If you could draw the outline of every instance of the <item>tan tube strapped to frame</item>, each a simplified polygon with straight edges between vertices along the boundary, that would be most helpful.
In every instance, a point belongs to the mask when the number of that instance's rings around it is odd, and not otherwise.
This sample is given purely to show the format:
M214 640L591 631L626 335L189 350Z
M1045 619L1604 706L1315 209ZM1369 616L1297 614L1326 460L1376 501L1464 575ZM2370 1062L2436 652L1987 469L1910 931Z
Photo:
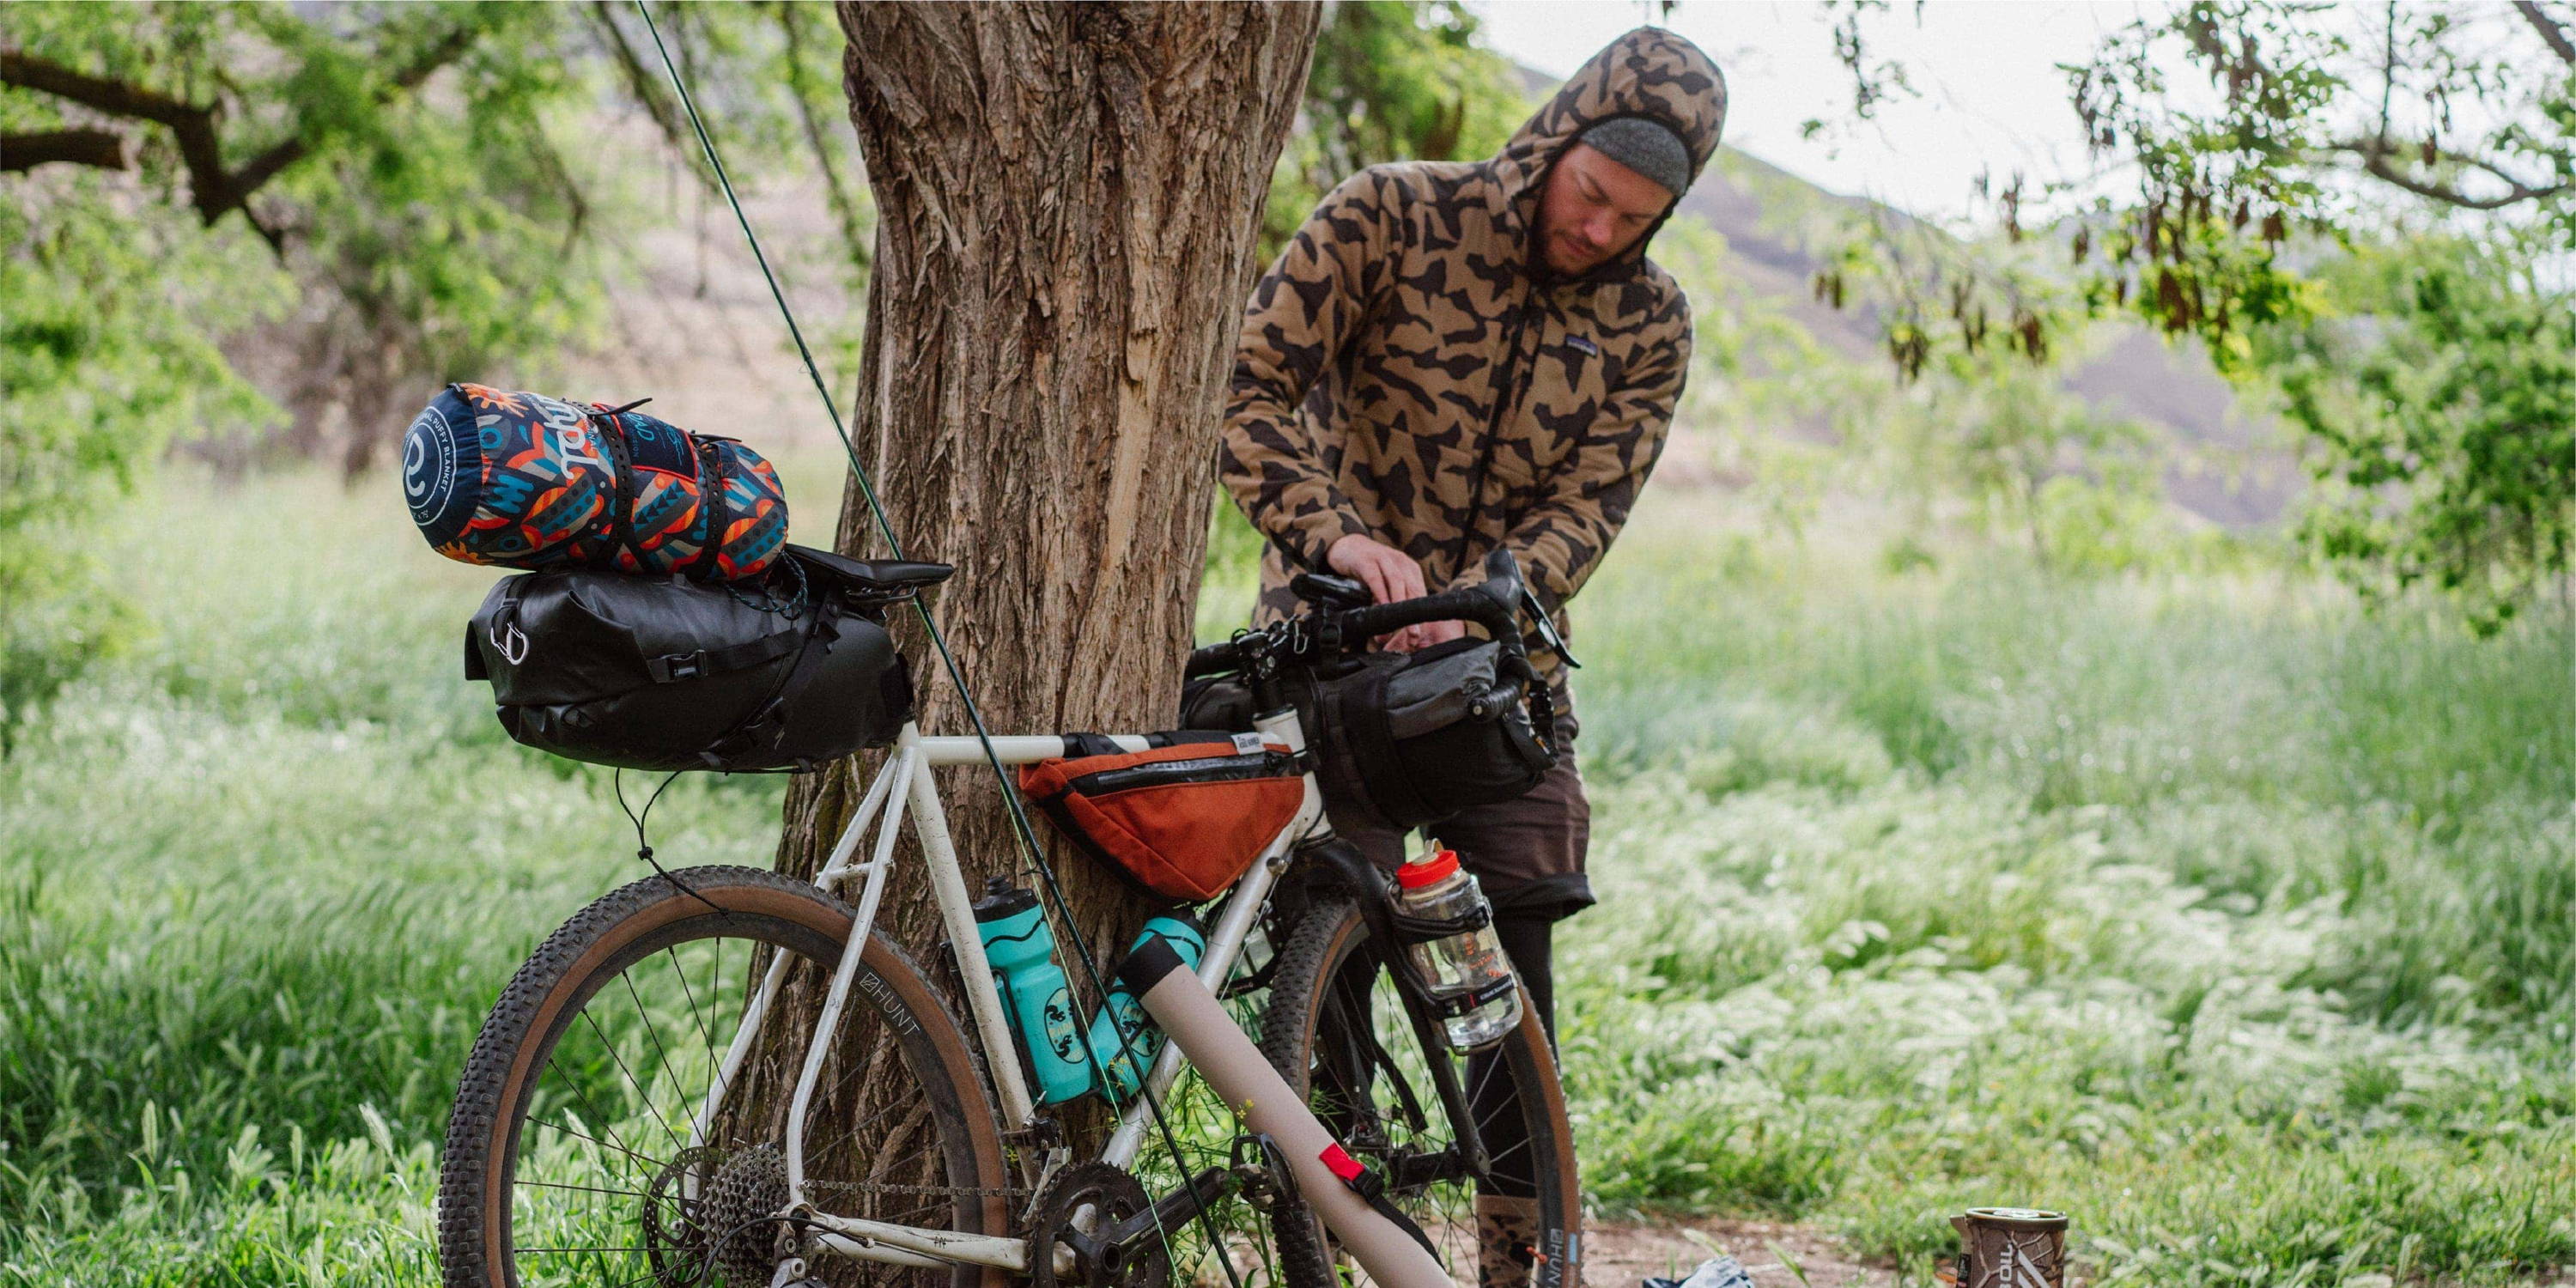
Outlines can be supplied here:
M1453 1281L1418 1235L1389 1218L1335 1171L1334 1163L1356 1171L1343 1150L1205 986L1170 947L1155 937L1135 947L1117 975L1211 1086L1252 1130L1270 1136L1288 1159L1301 1196L1380 1288L1452 1288Z

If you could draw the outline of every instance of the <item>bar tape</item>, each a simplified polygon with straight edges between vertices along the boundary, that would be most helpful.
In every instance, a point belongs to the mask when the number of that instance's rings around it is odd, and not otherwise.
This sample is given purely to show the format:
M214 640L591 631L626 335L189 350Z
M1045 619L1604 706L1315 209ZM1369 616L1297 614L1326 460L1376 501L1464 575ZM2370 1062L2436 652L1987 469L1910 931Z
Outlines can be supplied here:
M1386 1199L1383 1182L1349 1154L1338 1142L1328 1145L1319 1155L1320 1160L1346 1187L1365 1201L1381 1216L1396 1225L1436 1258L1439 1253L1420 1226Z

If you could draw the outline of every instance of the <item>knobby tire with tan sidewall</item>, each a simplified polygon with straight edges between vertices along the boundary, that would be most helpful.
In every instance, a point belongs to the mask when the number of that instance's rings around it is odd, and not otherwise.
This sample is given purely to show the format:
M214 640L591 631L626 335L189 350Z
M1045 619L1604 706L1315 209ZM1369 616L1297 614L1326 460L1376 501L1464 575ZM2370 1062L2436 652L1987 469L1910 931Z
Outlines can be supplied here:
M1444 1050L1426 1056L1378 958L1363 916L1346 897L1319 899L1300 916L1281 949L1261 1038L1264 1054L1357 1159L1387 1178L1391 1156L1409 1149L1435 1152L1451 1129L1428 1077L1427 1058L1449 1058ZM1513 1172L1508 1189L1528 1189L1530 1228L1514 1242L1537 1253L1524 1281L1505 1271L1499 1281L1537 1288L1579 1288L1580 1195L1573 1141L1551 1043L1524 991L1521 1023L1481 1061L1458 1060L1464 1085L1475 1068L1485 1070L1483 1084L1464 1088L1485 1124L1496 1168ZM1479 1258L1498 1254L1478 1245L1472 1181L1461 1177L1407 1188L1391 1187L1387 1197L1426 1230L1455 1279L1479 1282ZM1336 1247L1319 1221L1284 1212L1272 1223L1285 1288L1337 1288L1369 1282L1356 1265L1336 1265ZM1331 1072L1336 1050L1349 1051L1348 1032L1364 978L1376 1044L1405 1071L1429 1129L1417 1132L1403 1125L1401 1099L1382 1076L1362 1095L1350 1094L1351 1077ZM1500 1077L1520 1092L1517 1115L1498 1108Z
M757 1162L774 1166L783 1108L758 1125L728 1121L728 1137L694 1156L682 1147L691 1091L701 1095L770 952L794 953L789 986L820 990L850 935L852 909L812 885L761 869L710 866L673 873L695 896L657 875L598 899L550 936L520 969L488 1016L466 1065L449 1125L439 1190L440 1255L447 1288L519 1288L529 1283L586 1282L674 1285L695 1281L696 1268L668 1248L742 1247L744 1224L713 1230L714 1193L761 1193ZM808 1177L847 1177L844 1200L817 1189L820 1210L976 1233L1008 1233L1007 1170L980 1063L953 1017L899 947L875 934L866 942L839 1034L819 1105L839 1096L883 1106L842 1139L813 1144L837 1123L817 1114L808 1141ZM903 1284L910 1288L1005 1288L1005 1273L974 1266L919 1271L826 1259L814 1269L828 1284ZM615 1245L550 1249L513 1237L518 1223L541 1227L548 1215L572 1227L631 1225ZM620 1073L644 1116L597 1111ZM534 1180L520 1174L531 1161L541 1171L559 1160L573 1181ZM569 1169L584 1156L619 1171L603 1180ZM684 995L693 1024L659 1024ZM689 1194L703 1230L684 1221L679 1193ZM737 943L743 960L728 979L727 955ZM627 997L643 1028L621 1021ZM907 1195L913 1208L884 1207Z

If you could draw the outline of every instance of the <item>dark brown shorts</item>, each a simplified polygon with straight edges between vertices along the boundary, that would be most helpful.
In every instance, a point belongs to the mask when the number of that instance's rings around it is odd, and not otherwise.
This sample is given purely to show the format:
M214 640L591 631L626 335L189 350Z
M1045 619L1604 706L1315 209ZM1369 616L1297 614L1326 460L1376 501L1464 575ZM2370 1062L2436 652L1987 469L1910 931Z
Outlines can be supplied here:
M1559 921L1595 903L1585 872L1590 812L1571 739L1567 739L1558 762L1531 793L1507 802L1471 809L1429 829L1438 840L1459 853L1462 864L1475 875L1497 915ZM1326 792L1327 810L1337 832L1357 845L1374 862L1391 871L1403 861L1404 833L1361 821L1358 811L1334 807L1334 792Z

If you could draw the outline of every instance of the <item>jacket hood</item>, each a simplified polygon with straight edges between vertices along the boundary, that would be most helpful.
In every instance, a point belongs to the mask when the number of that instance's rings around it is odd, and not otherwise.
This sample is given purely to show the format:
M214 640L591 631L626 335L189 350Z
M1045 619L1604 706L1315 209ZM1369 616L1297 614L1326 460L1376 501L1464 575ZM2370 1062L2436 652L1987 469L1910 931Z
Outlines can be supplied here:
M1713 61L1695 44L1670 30L1641 26L1610 43L1584 64L1525 122L1491 161L1506 225L1526 243L1537 221L1539 199L1546 176L1567 145L1592 125L1618 117L1642 117L1669 127L1687 146L1694 182L1719 147L1727 105L1726 81ZM1641 259L1652 230L1618 260L1595 271L1597 275Z

